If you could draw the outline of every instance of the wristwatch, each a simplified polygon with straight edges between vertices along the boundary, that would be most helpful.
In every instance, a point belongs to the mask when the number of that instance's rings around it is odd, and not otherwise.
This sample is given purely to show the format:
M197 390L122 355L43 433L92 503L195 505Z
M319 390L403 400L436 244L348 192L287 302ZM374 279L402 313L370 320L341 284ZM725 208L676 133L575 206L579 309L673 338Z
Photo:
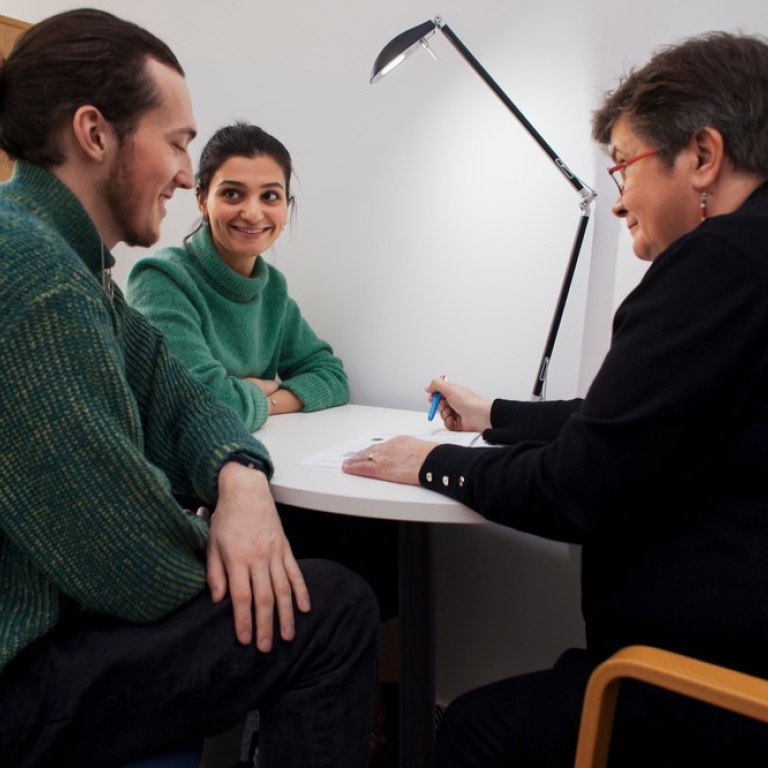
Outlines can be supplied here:
M222 463L222 467L227 463L233 461L252 469L258 470L267 475L269 474L269 469L266 463L260 459L256 458L245 452L241 451L231 453Z

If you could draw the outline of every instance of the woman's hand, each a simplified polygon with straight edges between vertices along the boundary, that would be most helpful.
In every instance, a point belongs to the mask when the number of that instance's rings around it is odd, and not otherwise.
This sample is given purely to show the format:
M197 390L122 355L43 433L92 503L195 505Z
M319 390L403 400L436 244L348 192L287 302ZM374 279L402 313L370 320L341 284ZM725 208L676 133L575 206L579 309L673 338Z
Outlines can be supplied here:
M419 485L419 471L427 456L437 444L406 436L399 436L364 449L343 462L342 468L345 473L358 475L400 483L415 485Z
M446 428L452 431L458 431L481 432L491 427L490 414L492 401L484 398L474 392L467 387L450 383L442 379L437 378L432 380L425 390L429 393L440 392L442 399L438 407L440 415Z
M261 388L267 398L279 389L279 384L275 379L268 380L251 377L244 377L244 380Z
M245 377L245 380L261 388L267 398L268 406L268 413L270 416L278 414L291 413L301 411L304 406L301 400L293 393L286 389L281 389L279 383L275 380L267 380L250 377Z

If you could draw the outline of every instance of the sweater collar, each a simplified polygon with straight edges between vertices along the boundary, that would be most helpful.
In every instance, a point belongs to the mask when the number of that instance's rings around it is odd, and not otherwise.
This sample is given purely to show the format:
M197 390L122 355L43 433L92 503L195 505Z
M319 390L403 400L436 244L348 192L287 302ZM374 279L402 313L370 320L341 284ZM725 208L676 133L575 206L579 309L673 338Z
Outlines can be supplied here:
M210 233L210 227L205 224L185 241L185 246L188 253L195 258L200 268L210 283L216 287L217 291L229 299L239 302L247 302L252 300L264 290L269 280L269 268L262 255L256 260L252 274L248 277L244 277L233 271L223 260L215 248Z
M80 258L91 272L98 275L104 269L110 269L115 263L114 257L102 242L101 238L92 220L72 191L51 172L31 162L19 160L15 164L14 172L10 181L3 185L3 193L6 198L15 199L27 206L41 219L53 227Z

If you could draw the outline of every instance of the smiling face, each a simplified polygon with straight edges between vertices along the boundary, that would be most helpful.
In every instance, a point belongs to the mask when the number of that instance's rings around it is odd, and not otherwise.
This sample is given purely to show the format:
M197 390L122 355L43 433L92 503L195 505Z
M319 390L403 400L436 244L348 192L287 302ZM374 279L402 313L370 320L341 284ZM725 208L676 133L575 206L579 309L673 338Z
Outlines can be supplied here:
M695 152L689 147L684 147L677 155L671 167L665 164L659 154L653 154L629 165L624 171L624 190L613 206L613 214L625 219L633 240L633 251L641 260L652 261L678 238L694 229L700 222L699 205L700 193L695 175L697 160ZM611 135L612 154L616 163L632 158L652 148L635 135L624 118L619 118L614 125Z
M160 225L166 214L166 204L177 188L191 188L193 181L191 160L187 149L196 132L190 97L183 77L178 72L150 58L146 65L149 76L153 79L159 94L159 106L148 111L140 118L134 131L124 139L117 152L104 187L104 194L117 238L132 246L148 247L157 241L160 235Z
M283 169L273 158L267 155L254 157L232 156L221 164L212 177L206 194L199 193L198 200L203 217L208 219L214 244L220 256L232 270L244 276L250 276L258 256L271 247L281 234L288 215L287 182Z

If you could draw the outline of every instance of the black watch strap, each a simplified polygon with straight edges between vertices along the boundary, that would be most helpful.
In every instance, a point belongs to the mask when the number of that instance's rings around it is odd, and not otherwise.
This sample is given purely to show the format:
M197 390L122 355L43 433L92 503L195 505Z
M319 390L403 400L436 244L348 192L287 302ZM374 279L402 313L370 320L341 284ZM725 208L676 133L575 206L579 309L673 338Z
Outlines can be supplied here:
M242 451L238 451L230 454L225 460L222 465L233 461L252 469L258 470L267 475L269 474L269 469L266 463L260 459L254 457L247 453Z

